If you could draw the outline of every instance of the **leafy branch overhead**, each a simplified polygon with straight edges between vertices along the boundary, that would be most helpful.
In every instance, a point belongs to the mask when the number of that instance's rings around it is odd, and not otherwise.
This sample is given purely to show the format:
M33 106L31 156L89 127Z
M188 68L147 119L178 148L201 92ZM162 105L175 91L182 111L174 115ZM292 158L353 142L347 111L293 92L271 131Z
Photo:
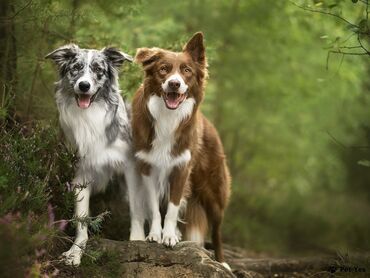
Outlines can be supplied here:
M369 0L352 0L352 5L356 5L356 7L359 11L357 17L358 18L350 19L344 16L343 15L342 6L346 4L341 0L337 0L328 4L323 1L318 1L314 0L312 5L305 2L302 4L298 4L297 2L291 1L294 5L306 11L317 13L332 17L340 21L343 28L347 34L346 37L336 37L330 44L328 48L327 62L327 66L330 58L330 54L338 54L344 57L344 55L359 55L370 56L370 39L369 16ZM322 38L327 38L327 36L323 36Z

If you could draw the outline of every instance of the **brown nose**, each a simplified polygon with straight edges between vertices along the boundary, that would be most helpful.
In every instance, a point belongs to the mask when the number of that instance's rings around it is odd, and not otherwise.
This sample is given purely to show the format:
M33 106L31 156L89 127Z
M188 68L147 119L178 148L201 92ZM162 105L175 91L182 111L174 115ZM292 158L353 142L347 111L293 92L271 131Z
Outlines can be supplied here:
M168 83L168 87L169 85L170 89L175 90L179 89L180 85L180 82L176 79L172 79L174 80L170 80Z

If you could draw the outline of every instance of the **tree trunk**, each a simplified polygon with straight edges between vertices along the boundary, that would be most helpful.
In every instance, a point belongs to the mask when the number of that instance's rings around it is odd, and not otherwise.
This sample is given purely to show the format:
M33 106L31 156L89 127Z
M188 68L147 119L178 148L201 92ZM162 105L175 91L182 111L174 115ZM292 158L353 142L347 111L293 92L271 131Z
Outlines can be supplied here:
M42 45L48 32L48 23L49 19L47 18L44 23L42 33L43 34L38 43L37 49L38 53L37 55L37 59L31 83L30 90L28 94L27 108L26 112L26 116L27 120L30 120L32 106L33 104L33 99L37 78L39 74L41 67L41 62L44 56L44 54L42 50Z
M17 79L16 76L17 54L16 50L15 27L14 18L11 17L14 12L14 5L6 1L1 1L0 4L0 61L1 65L0 78L0 86L1 84L0 93L0 110L4 110L7 111L7 116L9 119L13 119L15 110L14 107L14 100L15 96Z

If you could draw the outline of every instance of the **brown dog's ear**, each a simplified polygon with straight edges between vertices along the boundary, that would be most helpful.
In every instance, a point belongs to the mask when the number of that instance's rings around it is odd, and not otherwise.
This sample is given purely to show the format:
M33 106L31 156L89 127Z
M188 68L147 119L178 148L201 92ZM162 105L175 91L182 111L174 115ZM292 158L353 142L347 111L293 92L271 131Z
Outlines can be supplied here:
M53 51L45 56L46 59L51 59L61 68L71 59L75 57L77 53L79 48L77 45L73 44L69 44L61 47Z
M129 55L123 52L116 48L112 47L107 47L102 50L103 54L107 57L108 61L117 69L122 66L122 65L125 61L132 62L133 60L133 58Z
M200 64L204 65L206 64L205 51L204 41L204 37L202 32L198 32L193 35L193 36L186 44L183 49L183 52L186 52L190 54L194 61L199 63Z
M147 66L158 59L159 58L159 54L160 52L158 48L138 48L134 60L136 63L140 63L141 64L145 67Z

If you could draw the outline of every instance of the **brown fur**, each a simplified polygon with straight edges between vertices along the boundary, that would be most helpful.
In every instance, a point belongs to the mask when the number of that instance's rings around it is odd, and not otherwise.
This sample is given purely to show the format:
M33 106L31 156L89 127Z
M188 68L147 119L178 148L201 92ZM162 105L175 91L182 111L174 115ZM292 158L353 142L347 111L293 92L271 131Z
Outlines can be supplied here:
M212 239L215 250L216 260L224 262L221 237L221 225L230 194L230 178L221 141L215 128L203 115L199 110L199 106L203 99L205 82L207 75L207 65L202 33L196 33L184 48L182 52L177 53L157 48L142 48L137 51L136 61L142 64L145 72L144 83L135 94L132 106L132 116L133 136L135 151L149 151L154 137L153 119L148 111L147 104L149 97L153 94L160 96L163 92L160 85L175 70L179 70L188 87L188 97L193 97L196 101L192 115L181 123L176 132L172 155L176 156L188 148L191 153L191 161L185 166L174 168L169 178L170 186L170 200L177 206L182 198L188 198L187 210L185 214L185 240L192 228L196 228L205 236L209 225L212 229ZM140 161L139 168L143 175L150 175L150 165ZM162 71L163 61L168 61L172 68ZM191 70L191 75L182 69L188 66Z

